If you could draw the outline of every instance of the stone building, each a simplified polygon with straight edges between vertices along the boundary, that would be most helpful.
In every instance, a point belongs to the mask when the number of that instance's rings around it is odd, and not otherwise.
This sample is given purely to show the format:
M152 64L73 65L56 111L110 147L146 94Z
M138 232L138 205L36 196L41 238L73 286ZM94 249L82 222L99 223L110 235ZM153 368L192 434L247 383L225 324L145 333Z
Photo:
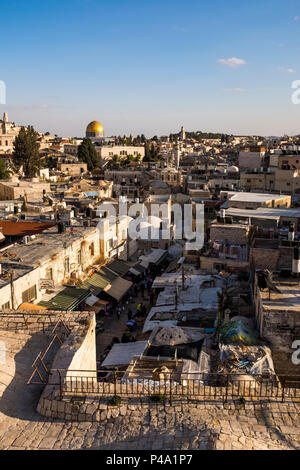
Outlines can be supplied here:
M81 163L59 163L58 166L58 170L69 176L74 177L80 176L86 173L87 173L87 164L85 163L79 162Z
M293 360L293 355L295 351L293 344L295 340L299 340L300 334L300 319L299 315L300 307L299 296L295 295L298 290L298 283L294 278L284 279L279 278L275 284L281 292L271 292L267 289L260 291L258 287L257 277L254 284L254 298L257 323L261 337L267 340L270 345L276 373L285 376L288 374L298 376L299 374L299 366Z
M3 114L3 118L0 122L0 153L4 154L6 153L8 154L12 153L13 147L13 143L15 139L19 133L21 128L20 126L16 126L15 123L12 123L8 121L8 116L6 112Z
M251 152L241 151L239 154L239 169L241 170L254 169L258 169L263 166L264 162L265 155L265 151L261 151ZM262 150L264 149L259 149Z
M24 302L39 303L46 290L42 281L47 281L55 287L61 285L71 279L77 279L93 264L102 259L101 246L99 232L96 227L76 227L59 234L56 227L47 232L41 233L33 239L26 240L25 244L14 245L1 252L0 259L2 270L0 281L0 308L17 308Z
M25 197L32 199L42 198L44 194L50 193L50 183L44 182L39 181L39 179L34 178L27 180L20 180L14 177L12 179L5 181L0 181L0 200L16 200Z
M122 160L127 158L125 157L131 156L137 158L142 161L145 155L145 146L114 146L104 146L96 147L96 150L99 156L102 163L111 160L115 156Z
M211 224L210 229L210 238L212 241L216 241L234 245L246 245L249 243L251 232L251 227L247 225L229 224Z
M226 202L226 208L249 209L256 209L260 207L281 208L287 208L291 207L291 196L287 195L257 193L247 192L221 191L220 196L222 201Z

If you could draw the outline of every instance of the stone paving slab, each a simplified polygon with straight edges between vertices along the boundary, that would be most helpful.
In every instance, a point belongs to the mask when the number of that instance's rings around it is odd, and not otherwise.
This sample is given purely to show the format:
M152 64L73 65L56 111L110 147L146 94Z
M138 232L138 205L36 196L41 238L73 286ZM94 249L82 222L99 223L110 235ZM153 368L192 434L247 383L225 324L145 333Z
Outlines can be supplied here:
M201 450L214 449L219 450L244 449L255 450L262 449L267 450L300 449L300 404L292 403L283 403L247 404L243 407L229 403L192 403L188 405L177 403L172 406L152 405L136 405L123 403L119 413L107 413L106 419L100 422L72 422L54 421L43 417L35 411L42 390L40 386L25 386L31 372L32 359L39 350L44 350L46 338L35 336L34 341L29 337L22 338L9 332L9 356L3 373L0 365L0 382L4 384L0 391L0 449L44 449L85 449L134 450L138 449L155 450ZM0 340L8 337L6 331L0 332ZM5 372L5 381L1 380ZM7 372L11 377L7 381ZM31 354L27 355L29 347Z

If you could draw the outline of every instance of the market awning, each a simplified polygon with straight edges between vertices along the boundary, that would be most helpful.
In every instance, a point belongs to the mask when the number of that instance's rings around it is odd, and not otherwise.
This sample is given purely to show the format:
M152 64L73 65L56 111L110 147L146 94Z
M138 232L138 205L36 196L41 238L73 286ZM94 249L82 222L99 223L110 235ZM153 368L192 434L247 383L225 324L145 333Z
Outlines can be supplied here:
M60 292L54 297L48 301L40 301L39 305L45 307L50 310L58 310L67 311L74 310L85 300L90 296L90 292L85 289L74 287L68 286L64 290Z
M129 365L132 360L135 356L141 356L144 352L148 344L148 341L140 341L138 342L124 343L114 344L114 345L101 365L101 367L109 367L124 366Z
M98 296L103 290L106 286L110 284L110 280L105 276L104 276L99 273L94 273L94 274L83 282L82 287L86 289L88 289L96 296Z
M118 275L122 277L127 274L130 269L130 266L125 262L119 259L117 259L108 264L106 267Z
M120 277L112 281L111 285L107 286L104 290L106 293L118 301L122 298L131 287L133 283Z
M92 295L85 300L87 301L85 301L88 306L94 306L99 300L99 298L93 295Z
M130 273L136 276L140 276L142 274L134 268L130 268Z
M140 276L142 274L146 271L146 268L140 264L136 264L136 265L131 268L130 268L129 272L137 276Z
M114 281L115 279L119 277L119 275L115 273L105 266L104 268L103 266L99 272L99 274L100 274L110 282Z
M22 303L18 308L18 310L47 310L47 308L39 305L28 303Z
M168 251L167 250L159 249L152 249L152 251L150 254L141 256L140 259L141 260L140 264L143 266L148 267L149 265L150 264L159 265L162 261L166 259L168 255Z

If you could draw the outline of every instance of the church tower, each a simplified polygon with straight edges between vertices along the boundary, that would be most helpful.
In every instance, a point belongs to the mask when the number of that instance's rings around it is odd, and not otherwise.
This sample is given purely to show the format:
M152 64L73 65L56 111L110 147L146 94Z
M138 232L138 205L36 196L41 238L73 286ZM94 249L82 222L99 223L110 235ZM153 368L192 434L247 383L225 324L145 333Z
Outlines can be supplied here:
M175 161L175 165L176 169L179 169L180 165L181 154L180 147L178 142L176 142L174 151Z
M186 140L186 133L184 128L182 125L180 133L180 140L182 141Z

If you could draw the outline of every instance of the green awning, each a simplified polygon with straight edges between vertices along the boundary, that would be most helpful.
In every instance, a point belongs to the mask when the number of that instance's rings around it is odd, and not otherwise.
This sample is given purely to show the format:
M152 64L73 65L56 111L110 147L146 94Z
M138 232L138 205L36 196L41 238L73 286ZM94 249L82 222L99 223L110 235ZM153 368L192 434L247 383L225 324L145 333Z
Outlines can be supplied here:
M127 274L130 268L130 266L125 262L119 259L117 259L108 264L107 267L109 269L120 276L121 277L122 277Z
M71 287L66 287L63 291L59 292L55 297L48 301L40 301L39 305L55 311L56 310L61 311L59 310L66 311L75 310L80 304L90 296L90 292L85 289L73 287L69 286Z
M110 284L114 280L119 277L119 275L115 273L108 268L106 267L102 267L100 271L99 270L99 274L109 281Z
M106 277L98 273L94 273L91 277L84 281L82 286L86 289L89 289L92 293L94 295L98 296L103 290L110 282Z

